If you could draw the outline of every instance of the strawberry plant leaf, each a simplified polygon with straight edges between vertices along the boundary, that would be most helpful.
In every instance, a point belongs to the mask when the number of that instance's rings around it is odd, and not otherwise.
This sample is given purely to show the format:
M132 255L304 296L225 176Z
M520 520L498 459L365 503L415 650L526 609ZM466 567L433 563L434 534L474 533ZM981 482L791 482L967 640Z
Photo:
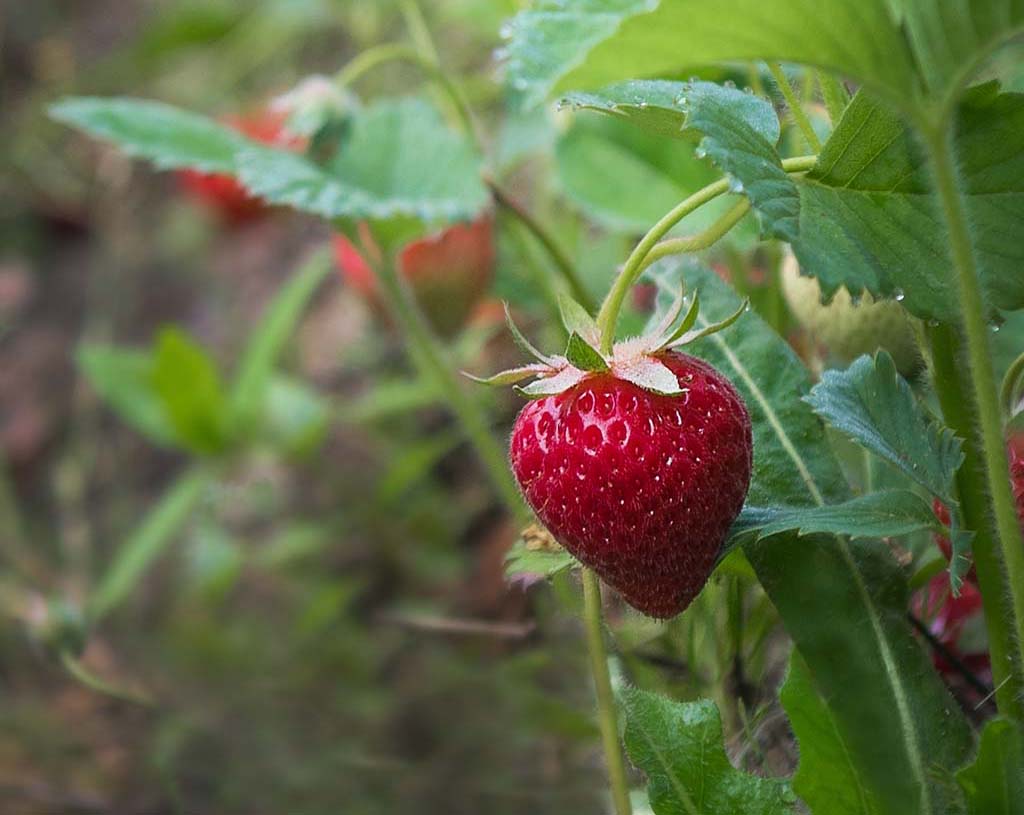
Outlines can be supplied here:
M72 97L60 101L50 108L50 114L54 119L116 144L129 155L148 160L160 169L191 168L205 172L234 173L236 166L236 156L252 142L236 131L209 118L159 102L122 97L108 98Z
M1024 815L1024 734L1019 723L1007 719L997 718L987 722L982 732L978 753L973 763L960 770L955 777L966 794L968 815Z
M539 379L523 387L514 386L516 391L527 398L539 398L560 393L577 384L587 376L587 372L571 366L567 366L553 375Z
M720 714L714 701L678 702L638 689L626 687L620 693L626 716L624 739L629 758L647 775L650 805L655 815L675 815L679 813L746 813L750 815L780 815L794 811L795 798L786 781L745 774L733 767L725 752Z
M322 166L308 158L263 146L250 145L238 158L239 177L248 190L274 204L286 205L330 219L340 218L386 220L404 216L425 221L453 221L474 219L485 207L489 199L481 178L481 159L467 138L449 129L432 105L418 98L381 101L353 116L349 137L331 160Z
M165 446L178 445L177 433L169 420L163 404L153 387L154 360L149 352L97 345L86 345L78 349L76 356L78 365L94 389L120 417L152 441Z
M856 497L842 503L811 507L766 507L746 506L734 524L729 536L745 542L792 531L800 535L823 533L842 535L855 539L860 538L896 537L923 530L943 530L929 504L917 494L906 490L889 490Z
M814 815L879 815L880 811L871 791L865 784L860 772L851 760L849 748L843 739L831 711L814 686L810 672L798 651L793 650L787 677L779 695L799 746L800 762L792 780L793 789Z
M167 415L178 436L186 446L198 453L211 454L222 452L228 443L226 400L220 377L212 361L204 349L177 328L167 328L162 331L157 339L152 380L154 391L159 395Z
M836 429L892 465L913 481L944 502L953 502L956 473L963 461L962 442L927 411L916 398L909 384L898 374L891 356L881 350L874 357L863 356L854 361L846 370L827 370L805 400L819 416Z
M564 327L569 335L576 334L588 342L596 344L600 338L600 332L594 319L583 306L564 293L559 295L558 300L559 310Z
M542 363L518 367L500 372L489 377L479 377L463 371L463 375L477 383L492 386L504 386L511 385L532 377L538 376L550 371L550 367Z
M569 338L565 355L570 364L582 370L590 372L601 372L609 370L608 364L598 351L589 344L574 330Z
M330 423L331 413L328 403L315 389L298 380L283 376L273 376L267 384L262 405L263 419L260 436L274 449L289 455L303 456L313 452L325 438Z
M262 409L278 361L310 299L324 278L333 268L329 255L321 251L312 256L279 292L269 306L260 323L250 336L242 358L231 394L232 421L244 427L257 420Z
M660 80L632 80L611 85L593 92L575 92L567 94L560 102L559 106L569 106L573 111L590 110L623 119L658 136L696 141L701 137L701 131L694 129L682 101L692 83ZM747 122L752 129L772 144L777 143L780 133L780 123L773 107L767 100L728 86L715 86L737 116Z
M912 632L905 616L909 597L905 579L884 543L870 539L853 544L842 537L779 535L769 540L746 545L743 550L806 662L850 750L851 759L884 813L944 813L957 810L956 796L948 784L934 784L936 773L948 776L966 761L971 749L970 729ZM801 397L810 387L807 371L787 343L753 312L730 328L697 341L687 351L707 360L733 381L750 410L754 431L754 473L749 498L752 504L819 505L844 502L851 497L821 423ZM698 326L725 317L739 306L740 298L710 270L678 259L665 259L647 271L670 299L683 271L690 289L698 289L703 306Z
M509 580L536 578L549 578L576 565L577 561L563 547L547 548L531 547L529 542L521 537L510 549L505 560L505 575Z
M799 231L792 244L803 270L816 276L829 297L842 285L854 293L866 290L879 297L899 297L908 310L920 318L952 322L959 318L958 287L947 250L944 221L931 194L931 181L914 135L895 114L862 91L854 98L821 153L817 166L796 184L800 194ZM966 204L974 227L976 257L990 307L1011 310L1024 307L1024 246L1006 236L1015 235L1024 214L1024 94L996 93L995 83L972 88L957 111L957 146Z
M646 390L667 395L683 393L679 386L679 381L675 374L665 365L654 357L643 355L625 364L617 364L615 368L615 377L628 381Z
M540 352L525 336L519 328L512 317L508 304L503 303L506 322L515 344L525 353L539 362L549 366L554 364L553 358Z

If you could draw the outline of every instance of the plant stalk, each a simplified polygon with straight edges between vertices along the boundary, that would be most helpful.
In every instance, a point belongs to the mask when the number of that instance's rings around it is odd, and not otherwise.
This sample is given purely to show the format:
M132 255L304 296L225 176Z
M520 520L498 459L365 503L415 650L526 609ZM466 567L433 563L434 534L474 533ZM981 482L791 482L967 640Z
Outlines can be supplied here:
M1005 589L1009 595L1013 611L1010 632L1011 641L1008 655L1011 674L1018 674L1022 670L1021 645L1024 641L1024 537L1021 532L1012 489L999 403L999 394L990 352L985 303L974 255L969 225L955 161L951 128L944 125L923 128L927 158L948 232L952 260L958 283L967 356L963 361L969 378L980 436L988 498L995 519L996 545L992 551L1001 553L1005 578ZM986 602L992 601L982 589Z
M822 146L792 86L778 62L769 62L768 67L776 83L783 95L789 108L791 115L801 131L809 147L816 153L820 153Z
M830 118L833 130L836 126L850 100L849 94L843 84L833 75L822 69L816 72L823 99Z
M643 270L643 264L648 255L668 232L685 217L706 203L729 191L729 181L723 178L712 183L691 195L663 216L643 237L628 257L603 304L597 317L597 322L601 330L601 349L606 355L612 351L618 315L630 289ZM815 166L817 155L788 158L782 161L783 170L791 173L804 172Z
M744 197L738 203L704 231L696 235L663 240L656 244L641 263L640 270L642 272L659 260L672 255L697 252L709 248L728 233L751 210L749 200Z
M435 384L438 393L442 395L478 454L498 495L510 511L525 521L524 506L517 486L512 476L505 452L492 435L487 418L477 402L468 396L461 381L448 361L447 354L417 306L411 294L397 274L392 263L386 259L382 262L375 252L368 252L365 246L363 253L385 291L387 306L394 312L395 322L406 335L406 347L423 377Z
M489 188L496 204L509 214L516 218L546 251L571 292L574 299L586 308L589 313L593 312L594 304L590 295L583 285L571 260L550 234L534 216L517 202L492 178L485 178L485 182Z
M584 596L584 614L589 655L598 709L599 725L616 815L631 815L632 811L623 755L619 739L615 699L612 688L602 622L601 590L598 577L590 568L582 567L582 577Z

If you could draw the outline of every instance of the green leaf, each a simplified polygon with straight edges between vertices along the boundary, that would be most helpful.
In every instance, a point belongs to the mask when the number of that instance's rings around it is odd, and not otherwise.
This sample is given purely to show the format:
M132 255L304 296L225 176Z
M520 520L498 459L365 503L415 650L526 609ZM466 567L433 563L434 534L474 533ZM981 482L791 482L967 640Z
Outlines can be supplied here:
M603 372L609 369L608 364L601 354L581 337L579 333L573 331L569 338L565 355L570 364L582 370L590 372Z
M527 541L521 538L510 549L505 560L505 574L508 579L541 577L549 578L576 565L577 561L564 549L560 547L553 549L531 547Z
M814 815L876 815L880 812L872 794L852 760L849 749L828 706L814 687L809 670L798 652L793 650L785 683L780 691L780 700L788 716L799 746L800 762L792 781L793 788Z
M222 452L228 441L226 422L227 413L225 396L219 375L212 361L203 348L178 329L168 328L161 331L157 341L152 381L155 392L159 395L167 415L177 435L186 446L199 453L210 454Z
M205 117L158 102L128 98L73 97L62 100L51 107L50 115L57 120L80 129L96 137L115 143L129 155L148 160L160 169L193 168L205 172L234 173L236 165L234 158L252 142L234 130Z
M558 298L559 309L563 324L568 334L576 334L589 341L593 341L599 338L600 332L594 319L583 306L563 292Z
M238 369L231 395L232 422L243 432L258 420L264 408L268 390L275 368L309 301L326 275L332 270L333 264L327 252L321 251L313 255L303 266L281 289L269 306L261 321L250 336Z
M862 92L856 95L823 149L816 167L796 183L800 196L799 233L792 245L804 271L817 277L829 298L841 285L855 293L866 290L879 297L898 297L910 312L921 318L952 322L960 319L959 291L948 253L944 219L933 198L928 170L915 137L893 112ZM968 211L974 227L974 248L989 306L1010 310L1024 307L1024 244L1014 238L1024 217L1024 94L997 94L993 83L972 89L958 110L956 144Z
M281 376L275 376L269 381L261 407L263 412L263 426L260 434L276 449L286 454L302 456L312 453L323 442L329 427L330 413L327 401L313 388L301 382Z
M845 370L828 370L806 398L813 410L834 428L877 455L944 502L954 502L955 475L964 458L959 439L925 410L906 381L898 373L888 352L880 351L874 357L863 356L856 360Z
M791 531L804 535L823 533L841 535L854 539L903 536L917 531L942 528L928 503L917 494L906 490L889 490L856 497L839 504L810 507L765 507L745 506L729 534L748 543L750 537L763 538Z
M793 241L798 229L800 204L796 186L782 167L781 159L774 146L779 134L777 118L775 128L759 131L749 121L743 108L735 104L735 95L747 96L741 92L708 82L688 83L684 103L688 111L688 125L705 134L698 148L698 154L705 153L731 178L730 190L745 194L758 214L764 235Z
M943 815L956 810L948 785L934 784L935 774L950 774L967 760L971 747L971 731L905 620L908 598L906 581L885 545L872 539L853 544L841 537L781 535L744 547L744 552L807 664L849 748L851 759L876 797L881 813ZM754 472L749 498L751 504L819 505L843 502L851 498L821 424L802 398L810 384L807 372L788 344L753 312L727 331L705 337L687 349L708 361L734 382L751 415L754 433ZM710 270L668 258L651 268L668 299L678 290L678 279L684 268L689 289L699 290L702 306L698 326L725 317L739 306L740 298Z
M786 782L746 774L734 768L725 753L721 721L717 706L710 700L681 703L644 691L629 687L622 689L621 696L626 716L624 740L630 759L647 775L649 800L655 815L696 815L700 813L743 813L747 815L779 815L792 812L795 799Z
M997 718L987 722L982 732L979 750L974 762L960 770L956 777L966 796L968 815L1024 815L1024 734L1019 723L1005 719Z
M471 220L485 208L489 198L480 176L482 160L466 137L450 130L435 109L421 99L410 99L381 101L354 116L349 137L333 159L323 166L301 156L262 146L249 146L238 159L240 179L252 192L275 204L286 205L327 218L373 219L385 220L403 216L426 221Z
M568 198L595 222L612 230L624 232L644 232L678 202L715 179L714 169L696 158L692 149L673 141L642 131L625 121L606 117L580 116L575 118L570 129L558 140L555 156L559 180ZM709 224L722 210L722 203L697 213L689 222L695 231Z
M153 389L153 378L154 363L152 355L147 352L96 345L87 345L78 349L76 356L78 364L94 389L125 421L152 441L173 447L178 441L176 432L169 420L163 404Z
M657 136L681 139L698 139L701 131L695 131L688 119L685 107L680 101L692 83L658 80L634 80L614 84L593 92L576 92L567 94L560 102L561 106L568 105L573 110L590 110L621 118ZM727 99L734 113L745 121L759 134L772 144L777 143L780 133L779 120L770 102L734 88L716 85Z

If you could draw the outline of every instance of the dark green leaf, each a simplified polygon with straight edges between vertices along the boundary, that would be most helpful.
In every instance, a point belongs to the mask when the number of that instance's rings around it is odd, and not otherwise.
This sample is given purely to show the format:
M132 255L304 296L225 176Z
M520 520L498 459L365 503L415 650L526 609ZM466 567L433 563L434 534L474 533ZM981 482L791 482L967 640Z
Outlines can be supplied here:
M261 321L250 336L237 373L231 396L232 421L244 429L257 421L263 408L272 375L286 344L292 336L308 302L325 276L334 267L327 252L318 252L283 286L269 306Z
M902 536L921 530L942 528L927 502L915 493L903 490L892 490L856 497L839 504L809 507L765 507L745 506L729 534L747 542L752 538L764 538L784 532L794 531L801 535L824 533L842 535L855 539Z
M170 422L183 443L194 451L209 454L221 452L227 443L226 402L221 380L213 363L203 348L177 329L169 328L162 330L157 341L153 373L153 388L160 398Z
M206 172L234 173L236 167L235 158L251 142L239 133L206 117L188 112L159 102L127 98L74 97L60 101L51 108L51 114L55 119L78 128L92 135L115 143L129 155L149 160L160 169L192 168Z
M879 297L901 297L904 306L919 318L955 322L960 312L958 288L948 254L944 220L933 199L929 174L914 136L893 112L861 92L854 98L822 152L817 166L804 178L796 182L800 195L800 228L793 247L803 269L817 277L829 297L842 285L854 293L866 290ZM956 140L967 207L974 227L974 249L990 305L1004 309L1024 308L1024 244L1015 238L1024 219L1024 94L996 94L994 84L973 89L959 109Z
M898 373L888 352L880 351L874 357L862 356L844 370L828 370L806 398L807 403L830 425L903 472L909 478L943 501L953 502L955 475L963 459L960 439L925 411L908 384Z
M582 370L593 372L608 371L608 364L598 351L586 342L579 334L574 331L569 338L565 355L570 364Z
M353 117L351 133L337 155L327 165L318 165L304 157L260 146L251 146L237 159L241 180L251 191L273 203L286 205L327 218L341 218L386 220L402 216L428 221L468 220L479 214L489 200L480 176L481 160L466 137L451 131L432 107L421 99L410 99L380 102Z
M957 779L964 791L967 801L967 815L1024 815L1024 734L1019 723L1005 719L994 719L987 722L982 733L979 750L975 761L957 773Z
M648 776L650 806L656 815L688 815L700 813L743 813L747 815L779 815L792 812L795 799L786 782L746 774L734 768L725 753L720 715L715 703L709 700L681 703L639 689L625 688L621 693L626 719L624 739L630 759Z
M78 364L94 389L123 419L148 438L160 444L173 445L177 443L177 435L153 386L154 361L152 355L147 352L122 349L107 346L87 345L77 351Z
M876 815L880 812L858 769L852 761L849 748L843 739L831 711L814 686L809 670L798 652L793 650L786 680L780 691L780 700L788 716L799 746L800 762L792 781L793 788L814 815Z
M803 657L850 750L851 759L885 815L916 813L943 815L956 809L948 785L935 785L935 774L950 774L966 760L972 746L969 728L905 620L908 598L905 580L884 543L870 540L853 544L841 537L781 535L743 548ZM754 434L754 474L749 499L754 504L819 505L847 501L850 496L820 422L802 399L810 384L806 370L787 344L753 312L729 329L697 341L687 350L707 360L733 381L751 412ZM740 299L711 271L674 259L652 267L670 299L678 289L679 274L684 268L689 290L698 289L703 306L698 326L725 317L739 306Z

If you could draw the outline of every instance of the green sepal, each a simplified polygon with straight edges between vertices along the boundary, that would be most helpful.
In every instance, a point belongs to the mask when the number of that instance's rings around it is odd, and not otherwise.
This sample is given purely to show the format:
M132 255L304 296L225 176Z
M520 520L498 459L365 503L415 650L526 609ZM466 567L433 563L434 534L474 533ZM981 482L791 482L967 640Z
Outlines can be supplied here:
M570 335L567 345L565 355L570 364L582 370L590 372L604 372L609 370L609 365L602 355L594 348L578 333L574 331Z

